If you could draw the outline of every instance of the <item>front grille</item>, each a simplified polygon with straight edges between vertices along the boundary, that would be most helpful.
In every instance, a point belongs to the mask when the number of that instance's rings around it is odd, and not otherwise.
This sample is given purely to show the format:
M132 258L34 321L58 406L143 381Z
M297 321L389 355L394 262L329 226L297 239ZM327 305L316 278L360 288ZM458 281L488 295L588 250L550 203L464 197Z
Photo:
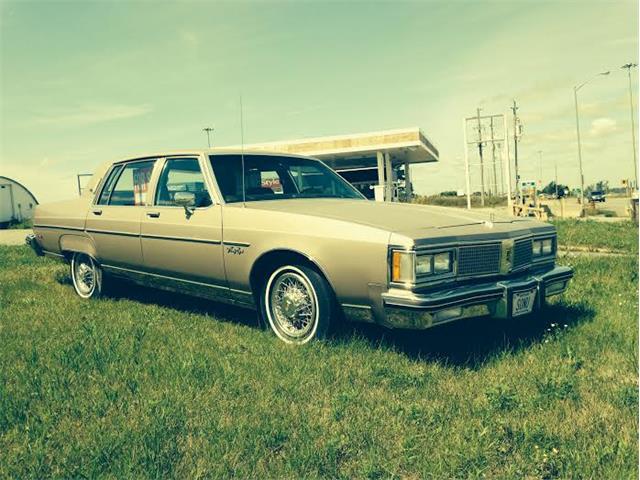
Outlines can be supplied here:
M512 269L516 269L521 268L532 263L532 255L533 239L523 239L515 242L514 249L514 256Z
M485 274L498 273L500 269L500 261L501 243L472 246L460 247L458 252L457 271L458 275L462 276L469 275L480 275Z

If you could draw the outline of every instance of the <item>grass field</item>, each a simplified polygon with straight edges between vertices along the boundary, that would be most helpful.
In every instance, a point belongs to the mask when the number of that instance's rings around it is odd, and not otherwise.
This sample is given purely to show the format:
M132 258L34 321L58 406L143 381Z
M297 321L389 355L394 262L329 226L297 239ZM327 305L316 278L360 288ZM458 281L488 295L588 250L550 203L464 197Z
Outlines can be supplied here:
M553 222L557 229L559 243L567 247L585 247L589 249L605 249L636 254L638 254L638 229L631 221L611 222L603 222L592 220L575 220L567 219L565 220L556 220Z
M288 347L254 326L255 317L243 311L136 287L120 288L103 300L84 302L73 294L65 265L34 257L25 247L0 247L0 478L150 478L167 477L190 478L581 478L614 479L637 478L638 472L638 280L637 257L571 258L577 274L566 296L540 317L510 322L474 319L424 332L390 332L374 327L344 327L329 341L302 348Z
M466 208L467 204L467 200L466 196L451 196L435 195L427 196L417 195L412 201L412 203L443 206L452 207ZM507 207L507 200L503 197L491 196L487 195L485 198L485 207ZM471 197L471 203L473 207L481 207L481 198L478 194Z

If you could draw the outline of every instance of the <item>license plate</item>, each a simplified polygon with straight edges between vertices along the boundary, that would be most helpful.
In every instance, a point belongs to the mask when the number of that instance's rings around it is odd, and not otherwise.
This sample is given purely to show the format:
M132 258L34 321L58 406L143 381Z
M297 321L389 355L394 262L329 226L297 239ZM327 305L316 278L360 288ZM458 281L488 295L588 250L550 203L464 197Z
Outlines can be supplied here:
M536 289L524 292L516 292L513 294L512 305L512 316L517 316L527 314L533 310L536 293Z

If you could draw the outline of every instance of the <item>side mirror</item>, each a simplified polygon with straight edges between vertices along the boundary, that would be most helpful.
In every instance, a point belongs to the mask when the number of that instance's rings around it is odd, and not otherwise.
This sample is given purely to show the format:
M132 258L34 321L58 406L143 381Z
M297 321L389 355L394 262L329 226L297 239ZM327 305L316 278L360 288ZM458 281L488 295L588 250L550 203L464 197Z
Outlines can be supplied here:
M176 205L184 207L185 211L185 214L188 218L194 213L195 209L196 198L195 193L186 191L176 192L174 195L174 202Z

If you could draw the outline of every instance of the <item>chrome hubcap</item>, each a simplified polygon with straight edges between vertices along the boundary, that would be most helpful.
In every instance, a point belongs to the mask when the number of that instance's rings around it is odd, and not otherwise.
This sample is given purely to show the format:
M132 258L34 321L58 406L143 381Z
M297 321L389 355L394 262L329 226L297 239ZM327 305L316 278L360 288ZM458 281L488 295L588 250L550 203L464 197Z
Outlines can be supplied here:
M95 274L93 265L90 259L82 257L75 262L74 274L77 288L84 294L89 294L94 287L95 281Z
M292 337L301 337L307 334L313 326L316 314L316 307L312 287L304 277L294 272L285 272L276 279L270 292L270 313L276 324L283 332Z

